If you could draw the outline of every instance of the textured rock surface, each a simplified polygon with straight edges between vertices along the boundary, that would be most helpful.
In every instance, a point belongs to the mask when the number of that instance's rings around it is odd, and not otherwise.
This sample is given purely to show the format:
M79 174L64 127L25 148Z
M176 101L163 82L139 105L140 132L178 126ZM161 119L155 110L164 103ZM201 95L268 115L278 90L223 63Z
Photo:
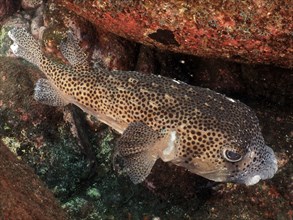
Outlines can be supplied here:
M144 1L112 1L108 0L102 1L94 1L53 0L50 2L56 2L90 21L97 26L118 35L144 44L151 45L164 49L206 57L225 58L230 60L251 63L264 63L293 68L293 41L292 34L293 28L292 13L292 9L290 1L283 0L279 1L256 1L252 2L247 0L239 2L229 1L177 1L179 0L157 1L152 0Z
M33 220L50 220L54 219L62 220L67 219L66 215L59 204L54 197L51 191L49 191L42 181L37 177L29 166L20 160L0 141L0 173L1 177L0 182L0 219L12 219L16 220L20 219Z
M20 4L20 0L14 0L16 1L8 0L0 0L0 21L6 17L7 16L12 14L18 9L19 9Z
M42 4L42 0L21 0L21 4L22 8L26 10L29 9L33 9L41 5Z

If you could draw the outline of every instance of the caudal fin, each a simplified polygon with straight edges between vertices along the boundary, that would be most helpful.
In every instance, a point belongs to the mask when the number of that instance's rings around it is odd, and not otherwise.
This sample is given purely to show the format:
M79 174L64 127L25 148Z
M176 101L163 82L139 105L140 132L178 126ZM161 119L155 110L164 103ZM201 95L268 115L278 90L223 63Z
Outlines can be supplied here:
M40 47L40 43L35 39L34 39L32 35L27 32L28 31L23 28L13 28L8 32L8 36L12 39L14 43L11 45L11 49L14 54L19 57L21 57L30 62L40 67L40 63L43 55Z

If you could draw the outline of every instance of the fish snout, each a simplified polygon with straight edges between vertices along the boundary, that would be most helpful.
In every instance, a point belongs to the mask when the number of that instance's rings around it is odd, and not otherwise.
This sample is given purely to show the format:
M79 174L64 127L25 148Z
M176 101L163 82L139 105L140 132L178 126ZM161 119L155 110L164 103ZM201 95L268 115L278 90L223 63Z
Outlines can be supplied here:
M247 172L247 175L243 176L242 182L247 185L253 185L257 183L261 180L271 179L275 174L277 172L278 168L277 160L273 150L269 147L268 146L264 146L262 156L258 156L260 154L255 154L256 156L253 156L252 161L253 161L250 166L251 169Z

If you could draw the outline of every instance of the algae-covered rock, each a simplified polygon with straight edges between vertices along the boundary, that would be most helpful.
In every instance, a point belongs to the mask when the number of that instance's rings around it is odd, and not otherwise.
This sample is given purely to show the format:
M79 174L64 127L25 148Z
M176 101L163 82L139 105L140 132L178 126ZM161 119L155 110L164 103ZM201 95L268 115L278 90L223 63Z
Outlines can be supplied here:
M64 123L62 110L39 104L32 97L35 80L40 77L40 72L25 61L6 58L0 58L0 64L3 68L0 73L0 97L1 107L0 112L2 120L0 130L1 138L13 152L20 156L35 168L36 173L44 180L50 188L54 190L55 195L66 195L76 188L76 184L84 177L90 168L87 159L83 157L83 153L76 139L71 133L69 123Z
M64 220L68 218L61 206L53 195L53 194L37 176L29 166L22 161L16 158L16 157L0 139L0 172L1 176L0 185L0 213L1 219L16 219L14 220L23 219L36 219L49 220L53 219L60 220Z
M21 0L21 7L26 10L29 9L33 9L41 5L43 1L41 0Z
M18 8L19 10L20 5L19 1L14 1L0 0L0 21L6 17L7 16L13 14Z

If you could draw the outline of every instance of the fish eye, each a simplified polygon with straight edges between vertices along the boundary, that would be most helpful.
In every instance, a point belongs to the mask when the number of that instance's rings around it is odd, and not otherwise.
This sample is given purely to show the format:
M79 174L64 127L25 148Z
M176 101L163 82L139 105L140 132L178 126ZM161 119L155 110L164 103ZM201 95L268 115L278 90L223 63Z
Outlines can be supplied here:
M242 155L236 152L231 150L226 149L223 151L223 155L226 160L230 162L237 162L241 160L242 159Z

